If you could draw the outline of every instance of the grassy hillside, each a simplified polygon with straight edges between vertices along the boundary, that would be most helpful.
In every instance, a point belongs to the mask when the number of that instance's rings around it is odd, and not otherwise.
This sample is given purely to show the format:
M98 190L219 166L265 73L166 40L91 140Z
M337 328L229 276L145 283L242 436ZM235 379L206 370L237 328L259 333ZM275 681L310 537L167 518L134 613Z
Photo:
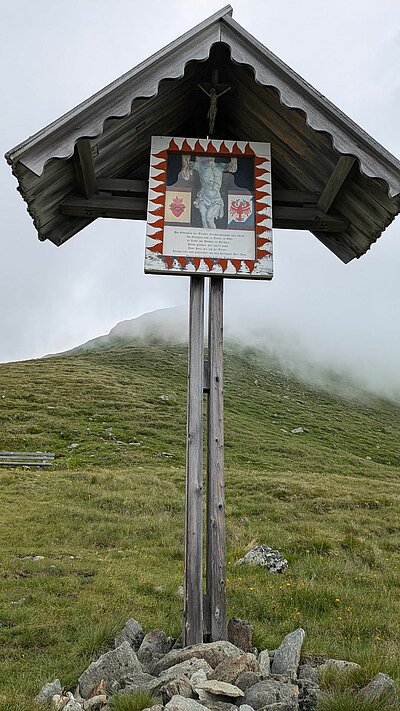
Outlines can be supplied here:
M178 636L182 603L177 593L182 577L186 391L186 348L141 341L128 345L123 340L99 351L0 366L0 450L50 450L57 453L56 465L48 470L0 470L1 511L0 708L4 711L28 711L31 698L46 680L57 675L70 689L92 658L111 643L114 634L128 616L137 617L146 628L159 626ZM306 652L353 659L368 666L368 672L382 670L400 679L399 647L400 631L398 603L400 547L400 409L391 404L353 391L347 400L301 384L276 368L259 353L230 347L225 367L226 475L229 613L253 621L256 646L274 648L285 634L301 624L306 630ZM234 561L256 542L278 548L289 560L289 570L281 577L262 570L234 568ZM31 555L42 555L45 559L33 562Z

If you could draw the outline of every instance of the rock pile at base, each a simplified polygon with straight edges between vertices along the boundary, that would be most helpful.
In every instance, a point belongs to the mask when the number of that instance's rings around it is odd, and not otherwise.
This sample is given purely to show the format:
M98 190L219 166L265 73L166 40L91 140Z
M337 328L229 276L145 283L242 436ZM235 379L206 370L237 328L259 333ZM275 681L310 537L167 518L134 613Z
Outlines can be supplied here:
M87 668L80 677L76 693L64 692L59 678L45 684L36 699L36 704L44 704L54 711L112 711L114 695L134 695L140 691L149 693L155 703L145 711L233 711L306 711L315 711L319 696L323 693L319 686L320 675L328 668L345 669L357 667L354 663L330 659L319 665L299 664L305 633L301 627L285 637L278 649L271 652L265 649L259 652L251 645L251 624L234 618L230 625L232 636L243 642L243 649L229 641L210 642L182 648L161 630L153 630L145 635L139 623L131 618L116 639L114 649L102 655ZM359 694L362 699L377 699L383 695L396 694L393 680L384 674L378 674Z

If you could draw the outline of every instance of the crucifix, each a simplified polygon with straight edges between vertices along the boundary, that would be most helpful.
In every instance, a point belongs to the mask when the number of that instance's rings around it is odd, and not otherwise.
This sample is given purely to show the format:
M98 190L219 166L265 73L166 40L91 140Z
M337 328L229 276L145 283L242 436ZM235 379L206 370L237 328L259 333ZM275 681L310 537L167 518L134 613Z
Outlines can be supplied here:
M218 83L219 74L218 70L213 70L211 83L198 84L198 87L209 97L210 101L207 117L209 122L208 131L208 136L213 136L215 127L215 123L218 109L218 99L232 89L230 85Z

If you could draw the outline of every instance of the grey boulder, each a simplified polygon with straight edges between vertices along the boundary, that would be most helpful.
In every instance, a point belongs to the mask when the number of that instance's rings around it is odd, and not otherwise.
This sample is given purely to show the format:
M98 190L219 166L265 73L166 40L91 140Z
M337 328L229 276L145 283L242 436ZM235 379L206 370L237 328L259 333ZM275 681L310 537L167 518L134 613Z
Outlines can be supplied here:
M88 667L79 678L79 688L81 696L85 699L89 698L92 693L103 679L107 689L115 690L115 686L120 686L136 671L142 671L141 665L134 651L126 640L119 647L106 653Z
M305 636L305 631L301 628L299 628L286 636L279 647L275 652L271 670L272 674L283 675L287 676L292 679L297 678L297 671L299 666L302 646Z
M261 681L246 690L245 695L244 702L252 707L257 711L266 706L269 707L277 703L281 704L285 706L286 711L296 711L298 707L298 687L290 682L284 682L269 678L269 679Z
M359 691L359 696L364 699L371 700L376 700L383 696L387 696L393 698L396 696L396 686L394 680L389 676L383 673L378 673L368 684Z
M217 680L228 683L233 684L239 675L243 672L251 671L256 673L260 671L259 665L254 655L249 653L245 653L235 657L229 657L222 661L209 676L208 678Z
M132 618L127 620L127 621L123 629L120 634L116 636L115 641L115 647L120 646L126 640L134 650L137 652L144 638L144 633L141 626L139 622Z
M190 699L177 695L172 697L172 698L164 707L170 711L204 711L204 706L199 703L193 699Z
M156 663L170 651L173 642L171 638L166 636L164 630L153 630L145 635L138 650L137 655L140 662L146 666L148 670L152 673Z
M194 657L204 659L210 666L214 668L228 657L240 656L241 651L228 641L215 641L217 642L203 643L185 648L172 650L161 659L154 667L153 672L156 675L172 666L180 663Z
M288 566L287 560L283 557L279 551L271 549L269 546L261 545L247 552L243 557L236 561L236 565L248 564L249 565L255 565L265 567L272 573L283 573Z
M51 682L49 682L44 685L38 695L36 696L35 701L36 704L44 704L48 703L52 699L54 695L62 695L62 688L61 683L59 679L55 679Z

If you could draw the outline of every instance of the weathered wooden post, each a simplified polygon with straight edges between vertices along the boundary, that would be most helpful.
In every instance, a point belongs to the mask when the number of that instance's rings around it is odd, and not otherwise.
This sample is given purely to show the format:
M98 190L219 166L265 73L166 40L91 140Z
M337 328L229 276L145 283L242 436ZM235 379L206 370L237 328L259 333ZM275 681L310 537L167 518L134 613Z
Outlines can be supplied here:
M224 484L224 425L223 402L223 277L214 277L210 280L209 303L208 358L209 388L208 405L207 442L207 524L206 565L207 615L208 613L207 627L213 641L227 638L226 596L225 509Z
M185 532L184 614L184 644L189 645L201 642L203 638L202 550L203 542L203 498L202 494L203 484L203 379L204 357L204 277L192 276L190 282L189 329L188 358L188 392L187 425L186 478Z

